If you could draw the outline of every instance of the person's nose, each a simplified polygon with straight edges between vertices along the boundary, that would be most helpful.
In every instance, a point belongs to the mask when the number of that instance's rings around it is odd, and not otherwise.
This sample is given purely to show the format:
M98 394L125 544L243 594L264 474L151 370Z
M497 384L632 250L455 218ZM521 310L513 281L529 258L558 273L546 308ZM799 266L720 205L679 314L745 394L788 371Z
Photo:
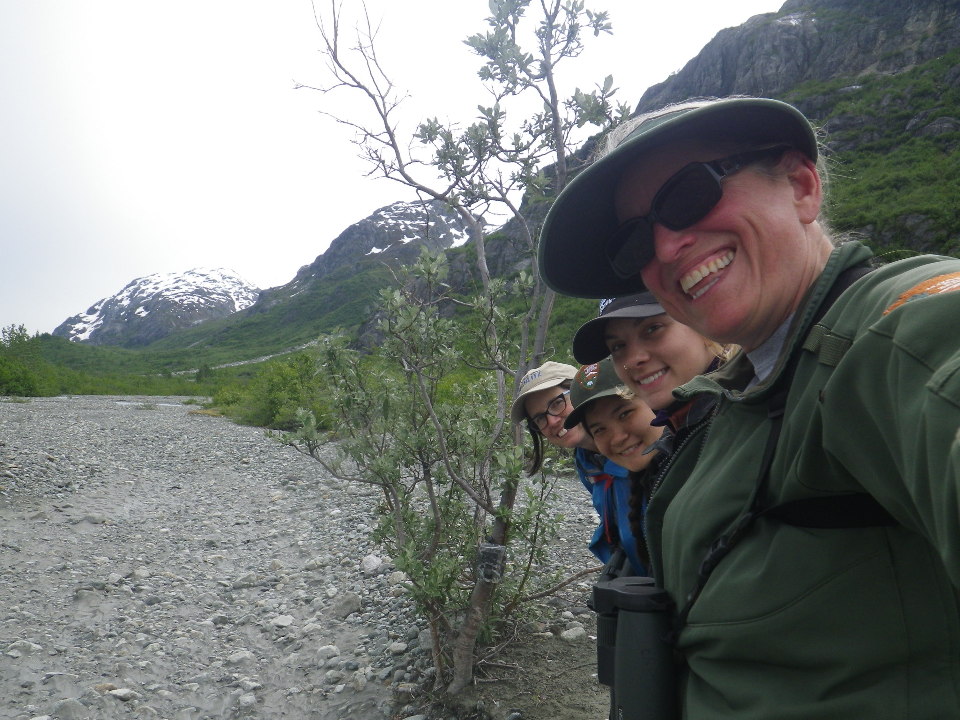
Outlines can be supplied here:
M628 346L624 367L626 369L640 365L650 360L650 354L644 344L639 342L635 342Z
M564 419L565 418L547 413L546 416L546 430L559 430L558 426L562 426Z
M611 442L612 447L618 450L622 448L629 435L625 430L625 429L618 424L612 424L610 428Z
M695 234L688 228L675 231L657 223L653 227L654 243L654 257L662 264L668 264L676 261L682 256L683 252L696 242Z

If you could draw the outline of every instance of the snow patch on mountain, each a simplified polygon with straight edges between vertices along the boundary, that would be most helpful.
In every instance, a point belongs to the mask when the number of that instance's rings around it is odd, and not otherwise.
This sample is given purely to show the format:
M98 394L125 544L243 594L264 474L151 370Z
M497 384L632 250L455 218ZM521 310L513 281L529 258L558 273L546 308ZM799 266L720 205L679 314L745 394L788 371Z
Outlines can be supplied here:
M436 212L443 206L435 202L429 213L424 212L425 204L418 202L397 202L377 210L366 219L372 224L389 230L395 244L405 244L422 240L440 231L451 240L450 247L459 247L468 241L469 235L466 228L450 221L459 219L453 211L449 211L449 215L440 215L444 220L443 225L438 225ZM383 252L386 248L374 247L368 254Z
M172 331L237 312L255 304L260 290L233 271L225 268L197 268L181 273L158 273L134 280L113 296L100 300L84 312L70 318L54 330L54 334L76 342L88 342L98 344L143 345L160 338Z

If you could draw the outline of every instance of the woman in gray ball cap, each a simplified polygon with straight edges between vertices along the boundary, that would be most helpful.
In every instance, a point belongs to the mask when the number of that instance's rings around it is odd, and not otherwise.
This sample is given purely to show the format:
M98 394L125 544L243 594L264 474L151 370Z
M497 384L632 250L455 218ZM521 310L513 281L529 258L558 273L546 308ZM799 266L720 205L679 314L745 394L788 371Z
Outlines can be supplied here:
M872 269L870 249L855 240L836 245L821 215L824 187L815 129L798 109L764 97L690 102L636 119L620 131L604 156L583 170L558 197L544 222L539 262L546 283L562 294L600 298L649 290L672 317L714 341L738 344L745 350L712 375L696 378L675 391L681 399L714 398L717 410L674 454L648 505L646 528L654 575L677 603L676 645L681 657L682 716L688 720L811 718L931 719L960 716L960 331L960 259L925 254Z

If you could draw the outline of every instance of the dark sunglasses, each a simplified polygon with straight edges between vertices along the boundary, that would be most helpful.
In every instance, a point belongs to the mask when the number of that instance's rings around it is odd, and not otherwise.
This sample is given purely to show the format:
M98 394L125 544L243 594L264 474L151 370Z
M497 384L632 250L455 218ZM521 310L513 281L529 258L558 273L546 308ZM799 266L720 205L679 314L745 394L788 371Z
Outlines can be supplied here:
M605 243L605 254L614 273L623 280L635 277L643 267L654 258L653 227L657 223L671 230L677 231L690 227L708 215L723 197L722 181L757 161L782 155L790 147L777 146L753 151L749 151L712 161L690 163L669 178L656 193L651 204L651 212L646 216L631 218L619 226Z

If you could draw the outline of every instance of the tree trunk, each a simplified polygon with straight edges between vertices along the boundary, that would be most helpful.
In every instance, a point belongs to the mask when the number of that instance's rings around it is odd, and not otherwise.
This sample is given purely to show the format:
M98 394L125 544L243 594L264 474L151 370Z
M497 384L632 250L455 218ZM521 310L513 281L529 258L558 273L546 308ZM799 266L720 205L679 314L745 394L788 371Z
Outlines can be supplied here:
M492 582L478 578L474 586L464 620L455 642L452 655L453 677L447 689L448 693L455 694L464 689L472 680L474 656L474 650L478 634L487 616L496 585Z
M490 542L481 546L476 574L476 580L461 628L455 642L452 656L453 666L453 678L446 691L451 694L456 694L468 685L472 679L475 644L480 630L488 615L491 602L503 569L508 527L508 521L504 520L514 506L517 489L516 483L511 481L506 484L500 498L499 508L503 511L495 518L491 532Z

